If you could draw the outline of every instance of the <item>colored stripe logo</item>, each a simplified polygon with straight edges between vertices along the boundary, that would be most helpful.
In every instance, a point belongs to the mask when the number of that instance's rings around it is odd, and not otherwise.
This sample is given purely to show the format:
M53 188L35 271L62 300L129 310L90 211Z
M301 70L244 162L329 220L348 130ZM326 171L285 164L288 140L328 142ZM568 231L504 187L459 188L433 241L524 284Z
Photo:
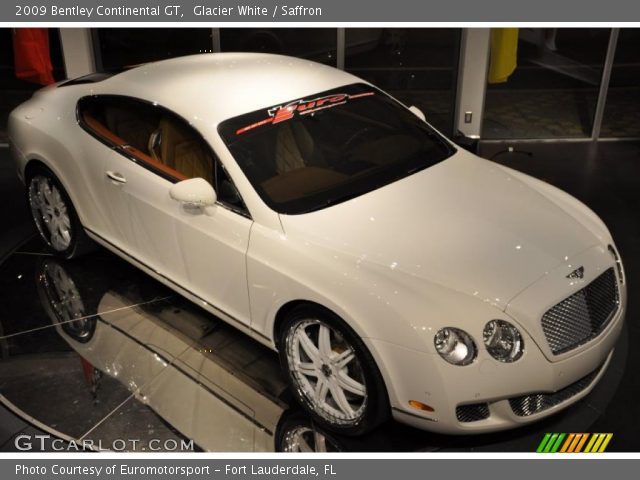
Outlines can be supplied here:
M536 450L537 453L603 453L614 435L610 433L546 433Z

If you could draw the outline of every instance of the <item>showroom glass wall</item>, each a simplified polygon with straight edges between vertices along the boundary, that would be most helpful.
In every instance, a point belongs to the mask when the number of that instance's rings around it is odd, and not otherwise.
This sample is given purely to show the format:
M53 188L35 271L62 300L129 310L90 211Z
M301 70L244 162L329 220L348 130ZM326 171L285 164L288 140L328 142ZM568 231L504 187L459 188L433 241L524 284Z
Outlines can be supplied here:
M640 73L640 54L637 46L640 41L640 29L631 28L595 29L520 29L518 36L517 65L513 74L504 84L487 84L482 133L482 140L591 140L640 139L640 84L637 80ZM487 45L488 59L495 49Z
M600 136L604 138L640 138L640 47L640 29L621 29L619 33L607 96Z
M251 29L243 28L223 28L219 30L221 51L232 51L274 53L304 58L336 67L337 38L336 29L326 28L270 28Z
M537 139L560 138L587 138L591 137L611 29L575 28L520 28L518 32L516 66L515 70L504 83L487 84L482 134L482 139ZM494 44L490 53L500 55Z
M425 113L428 121L445 134L451 136L453 132L453 119L458 65L459 61L461 29L361 28L346 29L345 35L344 66L346 70L378 86L388 92L407 105L415 105Z
M94 46L98 65L104 69L116 69L173 57L216 51L237 51L275 53L300 57L332 65L336 65L336 29L258 29L236 28L214 29L198 28L162 29L143 29L139 28L125 29L93 29Z
M92 36L96 66L97 70L108 70L125 68L148 62L181 56L212 51L212 29L202 28L101 28L92 30Z

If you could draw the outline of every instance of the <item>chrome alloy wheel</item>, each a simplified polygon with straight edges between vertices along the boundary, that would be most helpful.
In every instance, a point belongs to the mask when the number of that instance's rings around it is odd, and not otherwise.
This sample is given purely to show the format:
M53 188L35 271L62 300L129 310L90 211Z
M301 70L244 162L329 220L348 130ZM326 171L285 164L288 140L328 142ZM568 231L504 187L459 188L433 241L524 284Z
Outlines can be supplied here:
M290 371L296 388L318 416L332 424L345 425L353 425L363 417L367 404L367 390L362 367L355 351L339 331L317 319L305 319L292 326L286 339L286 353Z
M328 438L323 434L312 428L304 425L300 425L285 433L282 445L282 452L307 453L315 453L339 451L339 448Z
M63 267L56 262L51 262L47 261L44 265L41 278L50 304L59 322L67 333L76 339L82 339L91 335L91 319L87 318L85 306L77 286L73 280L68 274Z
M63 196L51 178L42 175L38 175L30 180L28 196L31 212L39 233L46 243L57 252L62 252L68 249L72 241L71 217Z

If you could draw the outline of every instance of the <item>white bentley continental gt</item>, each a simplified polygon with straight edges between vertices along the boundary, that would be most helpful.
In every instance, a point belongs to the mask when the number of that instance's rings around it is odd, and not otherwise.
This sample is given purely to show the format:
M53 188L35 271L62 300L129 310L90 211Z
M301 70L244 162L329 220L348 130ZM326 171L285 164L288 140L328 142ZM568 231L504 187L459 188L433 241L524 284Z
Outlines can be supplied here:
M25 189L37 231L52 252L73 259L98 243L279 353L295 397L322 426L347 434L364 434L390 417L426 430L457 434L495 431L533 422L568 407L589 393L605 372L622 327L626 306L625 274L615 245L604 223L579 201L550 185L461 150L432 128L417 108L405 106L372 85L345 72L313 62L276 55L225 53L178 58L140 66L117 74L97 73L44 88L12 112L9 125L12 155Z

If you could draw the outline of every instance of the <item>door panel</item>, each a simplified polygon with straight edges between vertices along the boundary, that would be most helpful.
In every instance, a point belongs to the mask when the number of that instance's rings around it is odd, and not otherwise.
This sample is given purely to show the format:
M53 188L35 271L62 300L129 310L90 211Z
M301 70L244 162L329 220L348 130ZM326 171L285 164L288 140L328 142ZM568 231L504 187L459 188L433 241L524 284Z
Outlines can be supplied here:
M250 312L249 307L245 257L247 251L252 221L221 206L217 206L193 210L182 207L178 216L177 232L183 258L187 266L190 289L197 295L207 300L229 315L246 324L250 324Z
M84 225L97 234L122 250L128 250L128 243L132 236L132 225L127 204L120 193L122 185L108 178L106 174L107 166L123 157L118 152L86 133L81 132L79 136L84 154L84 160L91 163L90 168L86 168L89 192L92 196L100 217L99 221L93 221Z
M100 173L102 191L98 197L105 200L104 208L109 219L109 228L104 237L125 252L166 278L244 324L250 324L249 306L245 260L252 221L220 204L205 208L188 207L170 198L170 188L178 181L193 177L203 177L214 185L217 178L227 178L222 170L217 172L217 159L206 142L184 119L157 105L131 98L107 95L88 97L79 101L79 109L84 128L97 138L90 139L104 149ZM111 149L97 142L112 145ZM220 201L226 201L223 194ZM238 205L244 207L240 199Z
M111 202L119 207L118 211L123 217L123 222L130 220L130 237L127 243L129 253L140 261L227 314L246 324L250 323L245 259L252 221L219 205L205 209L185 207L170 197L169 193L172 183L119 154L105 165L105 178L111 185ZM125 178L127 183L115 182L106 176L106 172L114 172Z
M121 210L131 223L130 234L127 244L131 255L164 276L181 285L185 284L188 278L184 261L181 257L180 246L176 236L175 217L178 213L179 205L169 197L169 191L172 183L122 155L117 156L105 166L105 177L112 185L112 192L114 203L122 205ZM126 178L126 183L121 184L110 180L107 176L107 172L114 172Z

